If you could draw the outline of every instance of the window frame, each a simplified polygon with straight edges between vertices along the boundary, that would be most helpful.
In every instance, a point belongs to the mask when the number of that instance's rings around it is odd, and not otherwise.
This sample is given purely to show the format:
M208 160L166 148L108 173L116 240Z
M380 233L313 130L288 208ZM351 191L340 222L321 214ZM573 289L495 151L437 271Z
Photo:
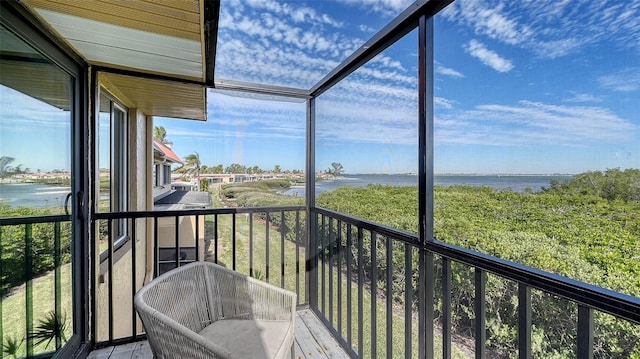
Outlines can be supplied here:
M161 185L161 177L160 164L154 163L152 167L153 171L153 186L156 187L160 187Z
M162 171L163 185L170 185L171 183L171 165L164 164L163 166L162 164Z
M109 167L110 171L109 176L109 208L108 212L121 213L128 211L128 194L129 190L128 171L129 162L128 158L129 144L129 121L128 108L116 100L104 87L100 87L99 96L100 100L105 99L109 101ZM130 239L127 219L115 219L112 226L112 252L114 253L123 247ZM100 253L100 263L104 262L109 256L108 248ZM99 206L95 209L99 212ZM98 116L98 121L102 120ZM99 205L98 201L95 205Z
M73 198L71 202L72 214L69 218L72 226L71 255L72 314L71 333L64 345L55 351L54 356L61 357L81 357L90 351L89 294L90 263L86 260L89 256L90 249L87 245L89 240L88 219L90 215L88 197L86 192L89 187L89 164L87 160L90 154L89 145L90 132L86 115L89 104L87 62L65 42L55 37L47 27L21 3L9 1L0 1L0 24L28 44L70 76L72 80L69 85L71 104L70 103L72 144L71 157L72 175L71 183Z

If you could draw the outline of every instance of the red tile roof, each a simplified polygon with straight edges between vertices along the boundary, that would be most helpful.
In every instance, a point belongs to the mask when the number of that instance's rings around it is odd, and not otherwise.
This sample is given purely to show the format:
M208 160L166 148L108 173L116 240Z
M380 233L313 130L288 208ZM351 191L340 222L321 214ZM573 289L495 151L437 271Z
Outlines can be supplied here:
M154 139L153 142L154 150L156 150L161 153L169 160L173 162L182 164L183 163L181 159L172 151L172 149L165 144L161 143L161 142Z

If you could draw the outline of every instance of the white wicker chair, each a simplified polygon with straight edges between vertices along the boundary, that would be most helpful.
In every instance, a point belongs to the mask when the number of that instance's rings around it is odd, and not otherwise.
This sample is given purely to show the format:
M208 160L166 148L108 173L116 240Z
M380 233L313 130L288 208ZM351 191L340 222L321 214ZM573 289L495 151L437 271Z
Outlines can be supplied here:
M209 262L196 262L173 270L158 277L141 289L135 296L135 307L142 320L150 346L156 358L285 358L293 355L296 309L296 295L290 292Z

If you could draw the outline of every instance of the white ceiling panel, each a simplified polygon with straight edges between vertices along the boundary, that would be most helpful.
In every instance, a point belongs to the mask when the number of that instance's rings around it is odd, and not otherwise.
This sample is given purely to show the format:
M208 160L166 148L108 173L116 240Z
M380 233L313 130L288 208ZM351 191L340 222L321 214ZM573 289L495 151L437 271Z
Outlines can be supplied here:
M42 9L37 9L38 13L44 18L80 53L91 62L147 72L175 75L199 80L203 80L202 47L200 42L126 27Z

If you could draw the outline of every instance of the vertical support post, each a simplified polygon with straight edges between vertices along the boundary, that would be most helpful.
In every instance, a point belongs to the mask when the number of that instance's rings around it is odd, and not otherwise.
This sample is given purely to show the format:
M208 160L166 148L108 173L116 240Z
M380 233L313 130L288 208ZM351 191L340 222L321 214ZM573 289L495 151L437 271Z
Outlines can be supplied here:
M254 265L253 242L253 212L249 213L249 275L254 278L254 268L253 263Z
M32 242L32 224L25 224L25 234L24 238L25 244L25 255L24 267L25 289L25 320L26 352L27 358L33 357L33 348L34 350L33 338L31 334L33 331L33 282L32 284L33 275L32 271L33 267L32 261L33 257Z
M55 314L57 318L61 318L62 314L62 308L61 303L62 299L61 288L61 252L61 231L60 222L55 222L54 225L54 288L55 292L54 297L54 302ZM55 346L56 350L62 346L60 333L56 333L55 342Z
M4 343L3 330L3 315L2 304L2 300L0 300L0 343ZM2 259L2 251L3 253L2 244L2 228L0 225L0 278L4 277L3 276L3 267L1 257Z
M175 268L181 267L180 266L180 242L179 229L180 231L179 224L180 226L179 216L175 216L174 225L175 223L175 234L174 232L175 238Z
M317 216L312 212L315 205L315 127L316 125L315 100L314 96L307 101L306 152L305 193L306 211L306 230L307 244L305 252L305 281L306 291L310 307L318 309L318 275L317 271L318 261L318 246L317 241L318 229Z
M352 252L352 229L351 224L347 224L346 231L347 236L346 239L346 262L347 288L346 286L347 294L347 342L351 348L353 347L352 340L352 311L353 307L352 296L352 285L353 281L352 276L353 263Z
M153 218L154 225L153 229L154 235L154 255L155 259L154 268L154 277L156 277L160 274L159 271L160 264L159 249L159 239L158 234L159 236L158 222L158 218L157 216Z
M594 320L593 309L578 304L578 323L577 354L577 359L593 359L594 328Z
M443 314L442 325L443 355L443 359L450 359L452 354L451 345L452 340L451 331L451 282L452 278L451 267L451 263L450 258L442 257L443 278L442 291L443 304L442 307Z
M434 318L434 289L435 283L433 254L426 250L427 244L434 240L433 223L434 218L433 169L434 116L433 111L433 63L434 59L433 50L433 19L424 15L419 20L418 51L418 100L419 104L418 113L418 120L419 184L419 232L421 245L419 263L419 358L433 359L434 353L434 330L433 326Z
M132 223L131 242L131 254L132 258L131 263L131 271L132 275L131 286L131 301L132 323L132 335L135 340L137 337L137 316L135 308L134 299L135 295L137 291L137 259L136 248L137 244L136 233L136 222L137 222L136 218L131 218Z
M333 258L332 253L334 249L335 242L335 238L333 230L333 217L329 217L328 226L329 236L327 248L328 248L328 254L327 258L328 268L328 319L330 324L335 326L333 320L334 307L333 305L334 301L333 286L333 273L334 269L333 264Z
M99 186L97 154L97 137L99 106L99 89L97 79L97 73L93 67L89 67L89 73L88 86L90 90L87 107L89 113L88 126L88 136L89 144L83 142L82 147L91 147L89 151L89 159L90 163L88 168L90 184L84 179L82 183L88 185L89 191L89 202L91 205L88 210L90 226L89 243L89 259L82 259L83 263L87 264L86 268L90 271L90 281L88 285L90 289L90 314L83 313L79 319L91 319L89 338L93 343L97 342L98 330L97 305L99 264L98 251L98 222L94 217L97 207L97 199L99 191ZM86 300L86 292L81 296L79 304ZM90 325L83 320L81 325L85 326ZM157 264L157 251L155 259ZM85 236L79 236L81 240ZM76 244L73 249L77 249ZM74 240L78 240L77 236ZM72 223L72 230L74 230Z
M322 313L326 315L326 286L326 252L325 248L326 248L325 236L326 232L325 222L325 216L323 213L321 216L320 232L320 251L321 275L321 309Z
M236 272L236 213L233 213L232 216L232 270Z
M342 243L342 234L341 236L342 228L342 223L339 219L337 222L337 230L336 257L337 264L336 267L336 273L337 295L337 326L338 332L341 336L343 335L342 328Z
M387 235L386 240L386 357L391 358L393 357L393 302L392 303L393 295L393 261L392 257L393 247L393 239Z
M404 332L405 330L405 358L413 358L412 347L413 325L412 323L413 309L413 300L412 296L413 288L413 282L412 252L412 248L409 244L404 244L405 256L405 311L404 315L405 325Z
M531 312L531 291L530 287L523 283L519 283L518 286L518 359L531 359L532 355L531 340L532 317Z
M270 214L267 210L267 212L265 212L265 256L266 260L265 267L265 280L268 284L269 282L270 268L270 232L269 230L270 224L269 222Z
M218 242L219 238L218 233L218 222L219 218L217 213L214 216L214 263L218 264Z
M370 320L371 326L370 332L371 346L371 358L377 358L377 286L378 275L377 270L377 233L370 230L370 251L371 255L370 282L371 295L370 306L371 316Z
M107 223L107 227L108 255L108 300L108 340L109 344L113 343L114 335L114 321L113 284L114 251L113 244L113 220L109 219Z
M195 239L196 257L196 261L200 261L203 259L201 258L200 257L200 235L199 226L200 216L196 214L195 219L195 231L196 229L195 235Z
M301 304L300 285L300 211L296 209L295 224L295 237L294 235L296 250L295 272L296 274L296 284L297 304ZM305 291L305 301L308 301L308 291ZM307 252L309 249L307 245Z
M486 304L485 299L486 273L477 267L474 272L475 276L475 296L474 305L476 318L475 319L475 359L482 359L486 358L486 352L485 348L486 340Z
M363 312L364 308L363 301L364 303L363 296L364 278L363 239L363 231L362 227L357 227L357 238L358 242L357 247L358 275L358 357L363 359L364 355L364 342L363 337L364 317Z
M280 234L281 232L280 255L280 259L281 281L281 288L285 288L285 244L286 228L285 215L284 211L281 211Z

